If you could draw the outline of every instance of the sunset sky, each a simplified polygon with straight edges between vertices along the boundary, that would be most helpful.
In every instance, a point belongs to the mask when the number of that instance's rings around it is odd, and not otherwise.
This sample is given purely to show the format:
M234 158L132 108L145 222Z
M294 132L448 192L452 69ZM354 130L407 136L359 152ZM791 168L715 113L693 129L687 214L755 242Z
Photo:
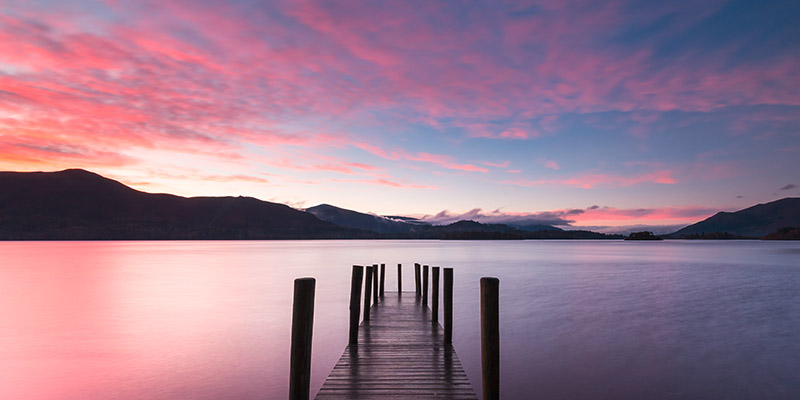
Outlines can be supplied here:
M598 229L634 225L687 225L715 213L800 194L800 2L794 1L409 1L291 1L3 0L0 4L0 170L47 171L82 167L144 191L187 195L245 195L302 208L327 203L364 212L420 216L439 222L464 218L499 222L527 216L562 225Z

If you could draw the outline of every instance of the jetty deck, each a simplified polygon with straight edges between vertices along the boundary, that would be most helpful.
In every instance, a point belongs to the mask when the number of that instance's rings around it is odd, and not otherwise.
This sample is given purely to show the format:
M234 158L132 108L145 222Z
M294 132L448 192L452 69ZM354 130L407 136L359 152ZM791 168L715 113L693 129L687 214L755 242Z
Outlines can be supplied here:
M315 399L392 399L425 398L448 399L478 399L451 344L444 344L443 330L439 323L431 320L431 311L414 292L386 292L370 309L370 319L362 322L358 329L358 343L348 346L323 385Z

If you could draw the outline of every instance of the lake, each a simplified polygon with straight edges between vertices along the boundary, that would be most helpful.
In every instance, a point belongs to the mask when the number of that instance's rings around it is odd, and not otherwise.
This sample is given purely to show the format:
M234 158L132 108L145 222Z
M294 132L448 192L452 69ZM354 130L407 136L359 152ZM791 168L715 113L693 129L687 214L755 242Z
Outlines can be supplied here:
M311 391L315 395L347 344L350 270L353 264L387 263L386 291L396 290L396 264L404 264L404 289L413 291L413 262L454 268L454 346L476 391L480 392L479 277L494 276L500 278L501 344L501 395L505 398L584 399L800 399L800 243L749 241L373 241L85 242L0 242L0 399L54 400L86 399L282 399L287 397L293 278L311 276L317 279Z

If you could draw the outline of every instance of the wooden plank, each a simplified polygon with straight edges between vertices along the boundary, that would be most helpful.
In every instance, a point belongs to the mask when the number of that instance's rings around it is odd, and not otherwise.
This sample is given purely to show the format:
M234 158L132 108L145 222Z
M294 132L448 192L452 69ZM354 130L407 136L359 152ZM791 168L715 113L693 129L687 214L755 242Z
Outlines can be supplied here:
M444 331L438 323L431 321L431 310L413 293L385 292L385 300L372 306L370 312L370 320L363 321L359 327L357 344L348 346L326 380L316 398L320 400L331 399L392 399L425 398L477 400L476 395L451 344L444 344Z

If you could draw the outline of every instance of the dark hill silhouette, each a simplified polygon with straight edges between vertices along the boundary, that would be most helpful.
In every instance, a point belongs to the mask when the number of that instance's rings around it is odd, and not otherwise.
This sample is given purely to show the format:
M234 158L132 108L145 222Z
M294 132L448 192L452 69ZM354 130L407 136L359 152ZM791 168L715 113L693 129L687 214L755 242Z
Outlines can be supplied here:
M343 228L287 206L247 197L196 197L188 198L166 194L151 194L135 190L118 182L84 170L71 169L57 172L0 172L0 240L56 240L60 239L81 240L104 239L270 239L371 237L369 233Z
M434 227L432 230L443 232L518 232L519 230L504 224L485 224L470 220L463 220L447 225Z
M509 223L510 226L518 228L524 231L534 232L545 231L562 231L562 229L554 227L555 226L550 225L534 223Z
M782 227L791 226L800 226L800 198L786 198L764 204L760 204L735 212L720 212L704 220L679 230L668 236L680 238L713 233L723 233L756 238L775 232Z
M587 231L566 231L555 229L550 230L530 231L522 230L516 227L503 224L485 224L469 220L463 220L448 225L430 226L425 229L414 234L416 238L429 239L470 240L506 240L529 239L622 239L622 235L608 235Z
M321 220L331 222L344 227L352 228L371 231L383 234L408 233L420 230L420 224L415 224L394 220L384 217L362 213L325 204L323 204L306 209L306 212L311 213Z
M768 240L800 240L800 227L792 227L784 227L775 232L768 234L761 239Z
M246 197L183 197L167 194L155 194L138 191L118 182L84 170L71 169L57 172L0 172L0 240L180 240L203 239L225 240L236 239L307 239L386 238L409 239L611 239L623 237L586 231L562 231L555 228L533 232L503 224L484 224L473 221L460 221L449 225L433 226L416 219L404 217L381 217L325 205L314 207L305 212L283 205ZM321 219L311 213L320 214Z

